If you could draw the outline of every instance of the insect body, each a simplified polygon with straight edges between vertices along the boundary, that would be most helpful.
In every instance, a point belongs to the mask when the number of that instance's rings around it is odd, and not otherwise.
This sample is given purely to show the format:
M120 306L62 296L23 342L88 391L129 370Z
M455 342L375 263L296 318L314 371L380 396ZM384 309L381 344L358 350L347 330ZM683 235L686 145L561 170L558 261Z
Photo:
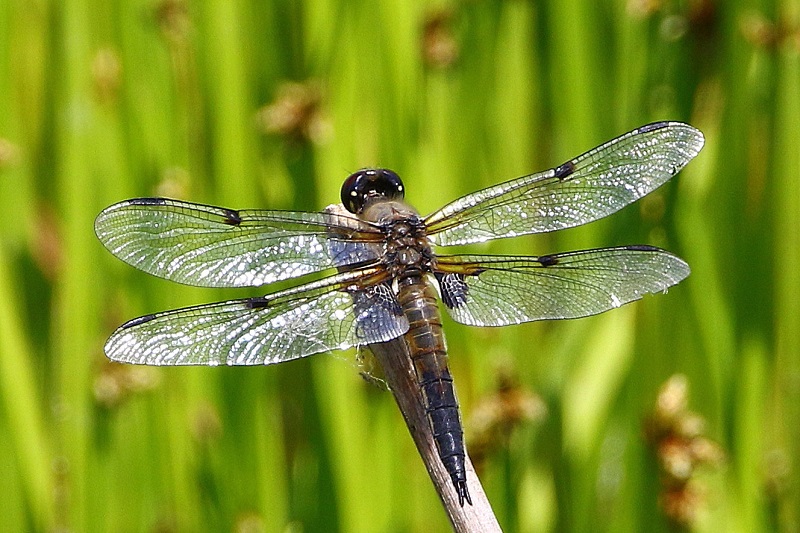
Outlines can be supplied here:
M439 255L436 248L574 227L608 216L661 186L698 154L704 142L700 131L678 122L659 122L638 128L557 167L468 194L423 218L403 200L404 188L399 176L388 169L365 169L351 175L342 187L342 203L320 212L235 210L162 198L139 198L118 203L102 211L94 223L97 236L116 257L146 272L181 283L211 287L259 286L327 270L336 271L327 277L268 295L156 313L129 321L115 330L104 347L110 360L152 365L241 365L272 364L321 352L384 342L403 337L408 344L420 391L441 459L450 474L461 503L471 501L467 490L463 434L453 382L447 364L447 351L437 299L457 322L477 326L501 326L537 320L575 318L596 314L664 290L688 276L689 266L675 255L652 246L636 245L533 256Z

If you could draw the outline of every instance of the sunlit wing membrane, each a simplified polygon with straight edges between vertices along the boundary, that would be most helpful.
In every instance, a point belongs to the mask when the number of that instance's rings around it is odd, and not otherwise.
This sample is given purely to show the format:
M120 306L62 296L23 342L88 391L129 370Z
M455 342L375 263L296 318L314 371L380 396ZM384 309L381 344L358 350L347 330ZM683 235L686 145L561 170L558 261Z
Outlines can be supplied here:
M105 353L112 360L130 363L156 365L251 365L279 363L313 354L365 344L387 341L400 336L408 330L409 325L393 296L387 295L383 283L376 284L378 288L356 291L358 304L354 306L353 283L367 281L371 276L380 279L379 271L372 269L368 271L343 273L271 295L186 308L141 317L128 322L115 331L105 345Z
M377 227L352 217L346 220L341 214L338 222L326 213L245 210L239 211L161 198L141 198L118 203L102 211L95 221L95 232L106 248L123 261L150 274L185 284L209 287L231 287L258 286L315 272L343 264L366 263L377 258L373 242L382 236ZM335 257L330 245L340 240L348 242L347 257Z
M644 294L662 292L689 276L689 267L683 260L663 250L648 246L628 246L572 252L535 257L491 256L445 256L438 258L437 277L445 306L454 320L464 324L478 326L501 326L537 320L575 318L593 315L641 298Z
M381 238L381 243L367 243L357 240L337 237L346 232L357 232L359 227L363 227L363 222L346 211L342 204L332 204L325 208L324 213L328 222L327 248L331 259L332 266L340 268L362 262L368 254L372 254L376 257L381 257L383 253L383 245L385 241Z
M368 344L372 342L383 342L379 340L375 340L373 330L382 331L387 329L387 324L391 325L393 333L402 330L401 334L407 332L408 324L401 307L389 283L381 283L362 290L350 291L350 295L353 301L353 313L355 317L356 335L360 345ZM405 326L394 327L397 322ZM400 335L395 335L389 338L394 338Z
M497 238L552 231L580 225L608 216L661 186L698 154L704 142L702 133L689 125L675 122L661 122L644 126L615 139L553 169L500 184L465 196L449 204L426 218L429 237L435 244L446 246L480 242Z

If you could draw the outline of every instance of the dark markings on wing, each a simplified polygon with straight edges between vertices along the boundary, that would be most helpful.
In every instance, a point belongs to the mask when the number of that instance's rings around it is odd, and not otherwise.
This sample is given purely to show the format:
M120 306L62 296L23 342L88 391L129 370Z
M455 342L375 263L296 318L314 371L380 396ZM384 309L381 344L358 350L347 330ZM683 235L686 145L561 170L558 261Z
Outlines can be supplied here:
M226 217L223 221L223 223L233 226L238 226L242 224L242 219L238 211L234 210L226 209Z
M359 344L368 344L367 340L371 338L373 329L383 329L385 324L407 323L400 305L388 282L384 282L366 288L362 290L349 291L353 299L354 312L356 317L356 336L361 342Z
M637 131L643 132L647 132L656 130L664 128L669 126L671 122L665 121L656 122L642 126Z
M157 205L162 206L167 204L168 199L161 197L145 197L143 198L136 198L128 200L129 203L133 205L139 205L143 206L150 205Z
M246 299L243 302L248 308L253 309L261 309L266 308L270 306L270 300L266 297L256 297L252 298Z
M438 281L442 300L446 307L451 309L462 305L467 302L468 292L468 287L465 281L463 273L451 273L435 272L435 277ZM476 272L471 275L477 275Z
M112 360L129 363L159 365L243 365L272 364L313 354L365 344L388 341L404 334L409 326L404 316L395 312L396 301L390 302L386 293L385 284L386 273L377 268L356 272L346 272L270 295L186 308L149 315L129 321L114 332L105 345L105 353ZM363 309L353 303L360 298L364 305ZM371 305L380 300L384 306ZM364 293L363 297L352 296Z
M212 287L258 286L323 270L338 265L366 265L378 258L379 250L375 244L383 237L378 226L341 214L334 216L327 213L251 210L240 211L161 198L141 198L118 203L101 212L95 222L95 232L103 244L116 256L127 263L151 274L185 284ZM342 242L348 242L347 254L337 257L336 252Z
M621 136L551 170L523 177L464 196L430 215L425 220L431 241L439 245L458 245L532 233L547 232L580 225L605 217L640 198L662 185L698 154L704 142L701 132L686 124L674 122L661 122L645 126Z
M445 305L455 321L470 325L483 326L501 326L537 320L577 318L596 314L641 298L644 294L662 292L686 278L690 271L688 265L675 255L655 247L647 246L627 246L580 251L538 257L490 256L441 256L437 259L438 279L461 279L466 286L455 293L465 296L457 305Z
M566 178L572 174L575 170L575 165L571 160L559 166L554 170L554 174L556 178L562 180Z
M559 258L557 254L542 256L535 259L543 266L546 267L557 265L559 261Z
M158 314L149 314L133 319L132 319L123 324L120 328L130 328L150 321L156 318Z

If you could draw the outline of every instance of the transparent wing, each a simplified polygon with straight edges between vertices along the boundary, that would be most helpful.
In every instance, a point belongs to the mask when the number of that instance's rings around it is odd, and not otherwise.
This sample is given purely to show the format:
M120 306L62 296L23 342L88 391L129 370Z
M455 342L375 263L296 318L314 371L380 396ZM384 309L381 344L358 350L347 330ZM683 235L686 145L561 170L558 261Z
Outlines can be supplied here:
M553 169L500 184L460 198L427 217L426 222L430 239L437 245L457 245L532 233L547 232L579 225L605 217L651 192L667 181L698 154L704 143L702 133L687 124L672 122L661 122L644 126L619 137Z
M534 257L490 256L439 256L437 277L445 306L455 321L474 326L500 326L537 320L577 318L599 313L641 298L644 294L661 292L683 280L690 272L688 265L678 257L658 248L647 246L613 247Z
M150 274L185 284L210 287L258 286L326 269L338 264L366 263L378 257L373 242L381 238L381 233L375 226L344 214L335 218L325 213L253 210L240 211L161 198L141 198L121 202L101 211L95 222L95 232L105 247L121 260ZM330 245L338 241L348 241L347 257L335 257Z
M380 271L374 270L343 273L271 295L186 308L141 317L124 324L114 332L105 345L105 353L112 360L130 363L156 365L242 365L273 364L323 352L394 339L405 333L409 326L388 286L381 282L356 292L351 289L355 283L367 283L370 277L380 278Z

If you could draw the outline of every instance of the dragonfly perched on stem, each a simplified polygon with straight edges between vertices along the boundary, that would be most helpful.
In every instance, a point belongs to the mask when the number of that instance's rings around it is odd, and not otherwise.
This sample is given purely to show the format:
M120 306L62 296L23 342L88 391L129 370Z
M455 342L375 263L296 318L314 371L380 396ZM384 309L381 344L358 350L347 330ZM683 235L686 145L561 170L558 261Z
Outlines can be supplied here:
M329 276L266 295L162 312L134 319L117 328L105 345L106 356L115 361L156 365L257 365L278 363L322 352L386 342L403 337L409 348L420 396L440 454L462 506L472 502L467 488L463 432L453 380L447 365L447 351L438 300L456 322L474 326L502 326L538 320L578 318L599 313L673 286L689 275L689 266L677 256L653 246L633 245L532 256L439 255L433 246L452 246L574 227L608 216L661 186L697 155L705 142L700 131L679 122L659 122L640 127L549 170L496 185L465 196L422 218L404 199L405 188L397 174L387 169L363 169L347 177L341 190L342 203L318 212L236 210L162 198L135 198L108 207L96 218L95 231L102 243L118 258L148 273L177 282L208 287L252 287L330 270Z

